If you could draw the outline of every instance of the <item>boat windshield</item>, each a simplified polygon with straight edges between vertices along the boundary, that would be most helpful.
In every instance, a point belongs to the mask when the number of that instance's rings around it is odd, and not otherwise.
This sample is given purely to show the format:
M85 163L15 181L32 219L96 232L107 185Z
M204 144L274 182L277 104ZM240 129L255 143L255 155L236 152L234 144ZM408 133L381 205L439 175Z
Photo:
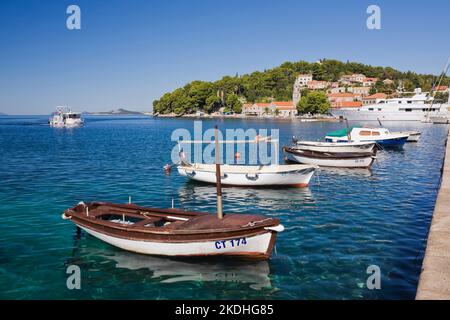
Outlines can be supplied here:
M68 118L73 119L77 119L81 118L81 115L79 114L70 114L69 113Z

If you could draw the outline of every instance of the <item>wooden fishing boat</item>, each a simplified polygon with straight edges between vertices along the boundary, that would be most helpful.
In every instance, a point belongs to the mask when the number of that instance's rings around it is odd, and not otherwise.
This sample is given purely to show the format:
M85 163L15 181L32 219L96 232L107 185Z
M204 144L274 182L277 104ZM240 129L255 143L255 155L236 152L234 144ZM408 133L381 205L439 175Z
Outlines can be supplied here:
M299 163L330 167L360 168L367 168L371 166L376 157L373 152L361 153L338 153L322 152L302 150L290 147L283 147L283 150L286 155L286 160Z
M174 209L159 209L142 207L132 204L117 204L98 202L80 203L74 207L64 211L63 218L71 221L89 234L105 242L122 249L143 254L166 256L211 256L216 255L239 256L258 259L268 259L275 243L277 233L284 230L278 219L256 215L234 214L225 214L221 220L216 215L199 212L190 212Z
M307 141L294 141L295 147L301 150L323 152L351 153L363 153L372 152L376 146L375 142L341 142L337 143L331 142Z
M275 244L277 233L284 230L278 219L256 215L234 214L223 214L220 165L219 166L220 152L218 145L218 130L216 125L215 134L216 158L217 216L200 212L190 212L174 209L162 209L142 207L134 204L116 204L100 202L81 203L64 211L62 218L70 220L80 228L95 237L117 247L133 252L152 255L179 257L206 256L235 256L256 259L268 259Z
M308 186L311 179L317 167L313 165L269 165L265 166L237 165L220 165L221 177L221 184L229 186L248 186L252 187L265 186L287 186L304 187ZM193 180L208 183L216 183L216 166L209 164L201 164L197 163L193 164L184 163L177 166L178 171L181 176L185 176Z

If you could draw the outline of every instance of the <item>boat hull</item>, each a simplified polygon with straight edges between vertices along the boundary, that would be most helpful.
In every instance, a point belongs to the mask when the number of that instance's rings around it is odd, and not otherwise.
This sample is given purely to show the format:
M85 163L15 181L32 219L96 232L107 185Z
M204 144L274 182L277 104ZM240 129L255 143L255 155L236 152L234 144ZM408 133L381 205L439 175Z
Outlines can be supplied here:
M366 141L372 141L376 143L378 145L384 147L402 147L406 142L408 138L408 136L403 136L405 137L393 138L388 138L376 140L371 139ZM331 142L337 142L339 143L344 142L348 142L348 138L345 137L337 138L326 137L326 141ZM365 141L361 139L360 141Z
M321 152L327 152L350 153L361 153L372 152L375 147L375 143L371 142L344 142L337 143L327 142L312 142L300 141L296 143L296 147L302 150L314 151Z
M230 256L243 256L256 259L265 259L269 258L272 247L276 239L276 232L268 231L263 233L250 236L246 236L229 239L225 238L219 238L211 240L201 240L193 242L167 242L147 241L122 238L99 232L86 227L80 226L87 233L111 245L121 249L137 253L149 255L164 256L215 256L219 255Z
M422 122L428 118L433 113L421 111L417 112L390 112L386 111L382 112L357 110L341 110L337 109L332 111L332 114L341 118L344 118L350 121L418 121Z
M268 172L260 173L242 173L222 172L222 177L221 181L222 185L229 186L265 187L270 186L282 186L307 187L315 171L315 167L312 167L303 169L272 173ZM202 170L188 167L183 167L179 166L178 171L181 176L185 176L192 180L207 183L216 184L216 176L215 172Z
M367 168L371 166L376 156L370 155L363 155L356 157L340 157L336 156L328 158L324 156L315 156L312 154L305 153L301 151L296 152L286 148L284 150L288 161L304 164L316 165L325 167L356 168Z

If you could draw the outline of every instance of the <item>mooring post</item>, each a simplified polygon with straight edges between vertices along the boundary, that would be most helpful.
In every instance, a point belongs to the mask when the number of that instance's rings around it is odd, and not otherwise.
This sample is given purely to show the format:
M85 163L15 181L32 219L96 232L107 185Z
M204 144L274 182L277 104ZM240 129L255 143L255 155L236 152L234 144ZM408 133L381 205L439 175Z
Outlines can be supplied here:
M223 219L222 195L221 184L220 160L220 150L218 136L218 127L216 124L215 129L215 141L216 169L216 177L217 199L217 215L219 219Z

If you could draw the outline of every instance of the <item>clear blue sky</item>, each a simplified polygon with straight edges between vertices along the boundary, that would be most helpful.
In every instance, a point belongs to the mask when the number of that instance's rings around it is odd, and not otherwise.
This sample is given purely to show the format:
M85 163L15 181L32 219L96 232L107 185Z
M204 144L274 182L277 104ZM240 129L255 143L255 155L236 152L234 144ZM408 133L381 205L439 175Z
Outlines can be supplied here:
M271 68L285 61L315 61L321 58L348 60L426 73L439 73L450 54L450 1L386 1L344 0L340 1L260 0L156 0L150 1L126 0L29 0L0 0L0 112L11 114L47 114L53 111L56 105L68 105L79 111L99 111L124 107L134 110L150 110L152 101L164 93L193 80L216 80L225 75L241 74ZM77 31L66 30L66 8L71 4L80 5L82 30ZM366 29L367 7L371 4L380 5L382 14L382 30L370 30Z

